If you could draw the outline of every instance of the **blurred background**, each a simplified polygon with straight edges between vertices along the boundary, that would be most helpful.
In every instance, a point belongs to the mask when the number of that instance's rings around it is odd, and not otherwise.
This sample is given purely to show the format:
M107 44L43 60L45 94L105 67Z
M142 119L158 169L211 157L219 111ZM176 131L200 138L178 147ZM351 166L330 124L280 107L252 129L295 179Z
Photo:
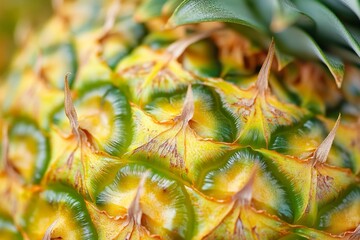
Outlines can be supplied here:
M0 76L3 76L6 72L12 57L20 43L16 40L20 38L15 35L19 35L21 31L35 30L39 28L45 20L49 18L52 13L51 0L0 0Z

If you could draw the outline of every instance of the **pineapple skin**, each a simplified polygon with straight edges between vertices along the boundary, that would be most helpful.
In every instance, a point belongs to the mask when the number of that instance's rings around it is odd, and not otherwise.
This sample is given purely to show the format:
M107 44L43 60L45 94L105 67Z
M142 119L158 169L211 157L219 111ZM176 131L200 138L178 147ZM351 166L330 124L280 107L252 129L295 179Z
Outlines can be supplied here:
M360 75L356 66L348 66L343 89L338 90L332 78L319 64L297 61L278 72L270 48L268 53L233 30L219 23L193 25L163 30L166 19L158 18L142 22L136 1L95 1L65 1L55 6L55 14L39 32L35 33L15 57L9 74L0 87L1 122L0 225L0 239L356 239L359 235L360 213L360 130L358 100L351 91ZM344 111L339 126L335 120L340 103L352 111ZM225 29L212 32L196 41L190 40L220 26ZM328 143L326 138L335 134L334 140ZM322 158L318 152L330 150ZM177 53L185 41L186 49Z

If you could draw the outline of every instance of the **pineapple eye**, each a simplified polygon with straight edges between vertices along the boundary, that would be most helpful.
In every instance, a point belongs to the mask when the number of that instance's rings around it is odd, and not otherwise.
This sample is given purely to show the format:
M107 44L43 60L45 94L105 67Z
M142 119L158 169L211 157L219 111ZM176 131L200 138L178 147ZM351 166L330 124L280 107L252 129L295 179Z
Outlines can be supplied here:
M326 136L328 130L326 128L326 123L316 118L311 118L300 123L290 127L284 127L274 132L269 148L286 155L296 156L301 159L305 159L313 154L314 150L316 149ZM331 165L342 167L349 168L356 172L356 167L352 162L356 162L351 159L356 157L350 151L345 150L346 148L335 142L332 147L327 162ZM351 141L351 132L348 137L349 141Z
M108 34L105 38L101 40L102 52L101 56L106 62L111 69L115 69L115 68L119 61L129 54L130 50L138 44L145 33L145 29L143 25L135 22L132 18L127 16L119 19L117 24L122 26L118 29L120 33L114 34Z
M41 70L41 74L49 84L59 89L64 89L64 73L70 72L72 73L69 77L69 85L71 86L75 79L78 66L77 60L76 59L76 55L74 47L71 43L66 43L62 44L54 45L44 49L41 56L41 65L40 63Z
M220 97L210 88L202 85L193 85L194 105L194 115L189 123L190 127L200 136L203 138L210 138L217 141L224 142L231 142L235 140L236 136L235 120L227 110L222 105ZM175 92L167 93L160 93L156 94L151 102L145 106L145 110L159 121L170 120L181 114L182 109L186 93L186 89L184 90L179 90Z
M124 94L118 89L110 84L98 84L83 88L79 93L79 97L74 103L77 114L80 127L82 130L86 131L91 138L92 143L100 150L112 155L119 155L125 151L130 142L131 130L131 117L130 106ZM61 108L58 112L54 114L53 121L55 125L61 132L66 133L72 132L68 119L66 118L64 108Z
M360 186L354 186L348 189L343 196L339 198L327 205L326 205L319 210L319 215L320 215L318 223L318 227L322 230L329 231L336 234L344 232L347 227L345 219L351 222L353 228L358 227L358 221L357 221L354 213L360 213L360 203L359 205L360 197Z
M34 194L34 200L30 202L29 206L26 210L24 215L25 223L25 229L29 235L30 239L57 239L97 239L97 233L92 222L84 200L75 190L63 185L58 184L54 185L51 185L42 192Z
M36 125L29 120L22 119L16 121L10 126L9 133L9 150L7 158L7 166L20 175L24 179L26 183L40 183L41 180L48 165L50 157L49 144L48 140Z
M117 35L119 36L110 36L104 39L103 44L102 58L103 58L111 69L114 69L119 61L123 58L128 54L130 50L126 43L124 43L124 41L121 35Z
M253 188L262 190L253 192L254 204L258 207L265 209L269 212L282 217L288 220L292 219L293 215L288 198L283 189L283 185L269 170L262 156L258 153L248 148L244 148L235 151L223 158L223 161L216 166L209 168L205 172L203 180L199 183L199 187L205 194L218 199L229 199L245 186L253 171L254 167L259 166Z
M281 128L275 132L273 134L269 148L277 151L284 154L289 155L296 156L302 159L309 157L322 141L325 138L326 134L324 127L319 120L314 118L305 121L301 123L294 126Z
M188 47L184 54L183 59L183 64L185 69L194 73L199 76L204 77L219 77L221 72L221 66L219 61L217 58L217 50L212 42L205 40L192 44L192 45Z
M168 236L169 239L177 239L182 238L186 239L191 232L192 227L191 225L192 211L189 204L188 196L184 189L177 181L172 179L163 173L152 170L146 178L140 198L140 206L142 214L141 219L141 225L152 233L162 236ZM139 164L128 164L120 169L114 181L101 192L95 200L100 209L105 211L111 216L124 216L133 203L138 189L140 180L144 175L148 169L144 166Z

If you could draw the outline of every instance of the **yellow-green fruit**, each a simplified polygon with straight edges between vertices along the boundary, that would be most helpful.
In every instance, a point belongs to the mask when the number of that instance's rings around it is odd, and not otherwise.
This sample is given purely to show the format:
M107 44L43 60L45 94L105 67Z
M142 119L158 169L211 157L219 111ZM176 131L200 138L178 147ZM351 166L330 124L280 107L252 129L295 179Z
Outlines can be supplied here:
M0 239L358 239L360 232L360 127L358 49L359 42L352 34L358 30L351 21L360 22L356 14L359 7L346 2L298 0L265 2L241 0L213 0L77 1L54 1L55 15L26 44L14 58L9 75L0 87L1 162L0 179ZM328 30L315 29L335 22L340 35L337 42ZM314 8L328 18L315 16ZM314 61L314 57L320 58L324 65ZM337 57L329 57L329 48Z

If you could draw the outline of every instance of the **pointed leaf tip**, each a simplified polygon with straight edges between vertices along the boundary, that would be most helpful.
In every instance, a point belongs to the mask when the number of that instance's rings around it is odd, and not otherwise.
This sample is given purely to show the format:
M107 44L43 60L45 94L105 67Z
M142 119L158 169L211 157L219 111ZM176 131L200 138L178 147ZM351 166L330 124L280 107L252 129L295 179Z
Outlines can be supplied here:
M283 50L287 54L301 58L306 59L317 59L324 63L327 67L331 73L335 80L338 87L340 87L343 80L344 72L344 64L342 60L329 54L325 53L311 36L303 30L295 26L291 26L282 32L275 34L275 37L277 45L281 49L280 54ZM282 55L278 54L280 57Z
M340 89L342 85L343 79L343 78L341 75L340 77L336 77L335 80L337 87L338 88Z
M352 11L356 14L356 15L360 20L360 2L356 0L339 0L344 4ZM360 232L359 230L359 234L360 236ZM360 225L359 226L360 228Z
M257 79L256 86L260 94L263 95L267 89L268 87L268 81L272 64L275 52L275 44L273 39L272 41L269 48L267 56L261 68Z
M326 161L328 156L333 142L335 137L336 132L339 126L341 117L341 114L339 114L339 115L336 122L334 126L328 135L324 140L318 147L314 153L313 160L314 158L314 165L316 162L325 163Z

